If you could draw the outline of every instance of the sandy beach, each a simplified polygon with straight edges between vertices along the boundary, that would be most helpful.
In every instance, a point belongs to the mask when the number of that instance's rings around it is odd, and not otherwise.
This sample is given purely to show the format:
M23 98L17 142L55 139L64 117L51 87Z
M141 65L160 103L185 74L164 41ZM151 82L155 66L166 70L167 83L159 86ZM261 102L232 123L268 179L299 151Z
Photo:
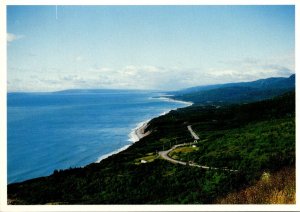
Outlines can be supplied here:
M157 98L158 99L165 101L172 102L176 102L185 104L186 106L190 106L194 104L193 102L185 101L175 99L171 98L175 95L168 95L164 94L164 95Z
M150 134L150 131L146 131L146 129L148 126L148 124L150 120L147 120L147 121L139 123L135 129L133 129L129 136L130 136L130 141L135 142L139 141L141 139L146 136Z
M144 121L137 124L136 128L132 129L132 130L129 134L129 139L127 139L133 143L137 142L144 137L150 134L152 132L150 131L146 131L147 127L148 127L149 123L152 119L151 119ZM125 150L133 144L129 144L127 145L110 153L100 156L96 162L97 163L98 163L102 160L114 154L116 154L120 152ZM194 103L181 101L180 100L176 100L166 97L159 97L160 100L167 101L171 101L178 102L186 104L184 107L192 105ZM168 110L158 115L157 117L164 115L170 112L172 110ZM180 107L179 107L175 109L182 108Z
M136 142L143 138L151 133L151 131L146 131L147 126L148 128L148 123L149 123L151 119L146 121L145 121L138 124L136 128L130 133L130 139L132 142ZM165 101L173 102L177 102L185 104L186 105L182 107L184 107L193 105L193 102L189 102L178 100L177 100L170 98L165 95L158 98L159 99ZM166 114L170 112L172 110L168 110L159 115L158 117ZM180 107L179 107L175 109L182 108ZM173 95L169 96L171 97Z
M148 122L144 122L142 126L141 126L137 129L135 131L136 136L140 139L139 140L144 137L150 134L152 132L150 131L146 131L146 129L148 126Z
M152 132L151 131L147 131L145 132L146 129L150 120L147 120L147 121L139 123L136 128L133 129L129 135L130 139L129 140L134 143L135 142L139 141L139 140L148 135ZM114 154L116 154L120 152L125 150L133 144L129 144L121 148L107 154L103 155L97 159L96 163L98 163L102 160L109 157L110 156Z

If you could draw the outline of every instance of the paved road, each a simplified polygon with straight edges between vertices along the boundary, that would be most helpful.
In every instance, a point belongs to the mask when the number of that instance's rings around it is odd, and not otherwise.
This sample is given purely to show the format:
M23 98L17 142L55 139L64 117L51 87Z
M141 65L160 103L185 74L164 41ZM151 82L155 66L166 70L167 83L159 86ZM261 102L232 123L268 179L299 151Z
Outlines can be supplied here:
M190 163L185 162L176 160L168 156L168 155L170 152L178 147L183 146L189 145L192 143L185 143L183 144L179 144L174 146L170 149L165 151L161 151L157 153L164 159L172 163L176 164L187 165L204 169L221 170L223 170L232 172L236 172L239 170L235 170L226 168L219 168L206 166L200 165L193 163L190 162Z
M161 151L157 153L164 159L172 163L176 164L187 165L204 169L221 170L229 171L231 172L235 172L239 170L235 170L226 168L219 168L206 166L200 165L190 162L185 162L176 160L168 156L169 153L175 149L182 146L185 146L195 144L193 143L182 143L184 144L179 144L175 145L170 149L165 151ZM190 132L192 136L195 140L199 140L199 138L193 130L192 129L190 124L188 127L187 127Z
M188 125L187 127L192 136L195 140L199 140L199 138L197 134L192 130L191 125Z
M186 143L182 144L179 144L174 146L170 149L165 151L160 151L159 154L162 158L176 164L187 165L187 163L185 162L180 161L173 159L168 156L169 152L170 152L178 147L183 146L189 145Z

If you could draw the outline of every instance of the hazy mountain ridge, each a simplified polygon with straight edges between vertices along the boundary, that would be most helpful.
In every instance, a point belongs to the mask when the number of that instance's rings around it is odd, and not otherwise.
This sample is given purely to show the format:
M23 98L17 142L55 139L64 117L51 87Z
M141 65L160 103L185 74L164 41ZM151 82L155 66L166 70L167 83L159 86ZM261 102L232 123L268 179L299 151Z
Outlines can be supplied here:
M292 83L295 84L295 74L294 74L287 78L283 77L274 77L263 79L259 79L254 81L246 82L229 83L221 84L217 84L201 86L197 86L184 89L176 91L172 91L168 94L179 95L184 94L201 91L210 90L219 88L234 87L249 87L262 88L266 88L272 86L272 87L277 86L286 87L290 87Z
M205 86L200 86L186 89L175 92L172 93L176 99L187 101L191 101L195 103L202 104L215 104L238 103L243 103L261 100L274 97L295 89L295 74L294 74L287 78L281 77L275 77L264 79L262 79L250 82L232 83L215 85Z

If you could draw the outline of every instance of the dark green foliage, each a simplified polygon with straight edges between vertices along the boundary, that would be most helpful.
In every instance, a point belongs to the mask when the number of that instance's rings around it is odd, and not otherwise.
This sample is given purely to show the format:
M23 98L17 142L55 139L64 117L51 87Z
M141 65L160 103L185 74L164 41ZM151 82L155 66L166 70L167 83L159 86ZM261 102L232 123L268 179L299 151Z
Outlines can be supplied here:
M17 192L17 196L10 194L10 198L17 199L21 198L24 203L36 204L52 202L64 202L68 204L141 204L149 203L150 204L193 203L209 203L221 192L227 190L221 189L224 187L229 188L234 187L235 183L240 177L239 175L213 171L206 171L196 168L171 164L162 160L156 160L155 162L142 165L130 165L117 170L98 169L99 167L94 164L84 169L79 169L62 171L49 177L40 179L33 180L20 184L14 184L9 186L9 192L13 193ZM205 193L210 193L210 195L205 195Z
M294 163L295 155L295 122L294 118L287 118L281 119L260 122L255 124L250 124L244 127L228 131L222 137L215 139L210 139L205 142L199 144L199 152L192 152L190 157L198 163L216 167L227 167L250 173L254 173L257 171L264 169L275 169L289 163Z
M277 96L282 94L286 92L295 90L295 75L292 75L288 78L283 78L283 77L263 79L251 82L233 83L224 84L198 87L187 89L182 91L174 92L176 99L187 101L191 101L198 104L205 105L209 105L213 104L218 105L224 105L228 104L244 102L244 103L257 101Z
M295 75L291 75L290 77L286 78L281 77L273 78L262 79L250 82L229 83L225 84L221 84L205 86L199 86L169 93L175 95L175 98L180 100L191 101L203 105L212 105L210 104L222 105L234 103L249 102L257 101L276 96L285 93L285 92L295 90Z
M203 105L209 105L213 104L218 105L223 105L242 102L245 103L257 101L268 98L274 97L281 94L294 89L295 88L286 88L282 89L278 88L267 89L263 89L248 87L228 87L224 88L219 88L210 90L200 91L198 92L175 96L176 99L187 101L191 101Z
M225 195L229 192L245 186L252 182L265 170L275 170L287 165L294 165L295 161L295 91L282 96L269 100L252 103L219 107L211 106L194 106L172 111L168 114L152 120L148 129L152 133L121 153L112 156L102 161L98 164L91 164L83 168L78 168L61 171L56 171L50 176L8 185L8 197L15 204L43 204L48 203L73 204L189 204L212 203L217 198ZM225 167L238 169L238 172L233 172L218 170L205 170L195 167L176 165L163 160L157 159L150 163L136 165L135 160L148 154L167 149L176 144L194 141L187 129L187 125L191 125L200 137L199 150L188 153L189 159L199 164L217 167Z

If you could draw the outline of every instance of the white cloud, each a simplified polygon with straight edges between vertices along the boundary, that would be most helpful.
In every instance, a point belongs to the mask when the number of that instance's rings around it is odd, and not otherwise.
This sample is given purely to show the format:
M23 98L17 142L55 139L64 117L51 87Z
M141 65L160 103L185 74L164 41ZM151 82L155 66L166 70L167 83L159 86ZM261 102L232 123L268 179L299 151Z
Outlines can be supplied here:
M17 40L18 40L24 37L23 35L18 35L11 33L7 33L7 42L11 42Z
M83 60L84 59L80 56L77 56L75 59L75 61L79 62Z
M250 81L264 78L275 77L287 77L296 72L294 68L295 67L293 54L289 55L284 55L265 59L251 58L246 58L242 60L220 61L218 66L210 69L205 75L209 78L211 78L214 83L234 82L243 81Z
M285 63L278 60L268 60L246 59L228 63L217 64L210 68L187 68L171 67L171 68L148 65L144 65L140 66L132 65L125 66L121 68L113 68L96 66L83 70L65 73L61 70L40 72L34 77L27 76L28 71L19 70L16 76L16 70L11 68L8 73L9 81L9 91L18 90L24 91L29 90L51 91L78 88L104 88L127 89L146 89L169 90L176 90L194 86L233 82L250 81L262 78L284 76L288 76L293 73L293 63ZM16 77L20 77L18 81ZM31 71L31 75L34 73Z

